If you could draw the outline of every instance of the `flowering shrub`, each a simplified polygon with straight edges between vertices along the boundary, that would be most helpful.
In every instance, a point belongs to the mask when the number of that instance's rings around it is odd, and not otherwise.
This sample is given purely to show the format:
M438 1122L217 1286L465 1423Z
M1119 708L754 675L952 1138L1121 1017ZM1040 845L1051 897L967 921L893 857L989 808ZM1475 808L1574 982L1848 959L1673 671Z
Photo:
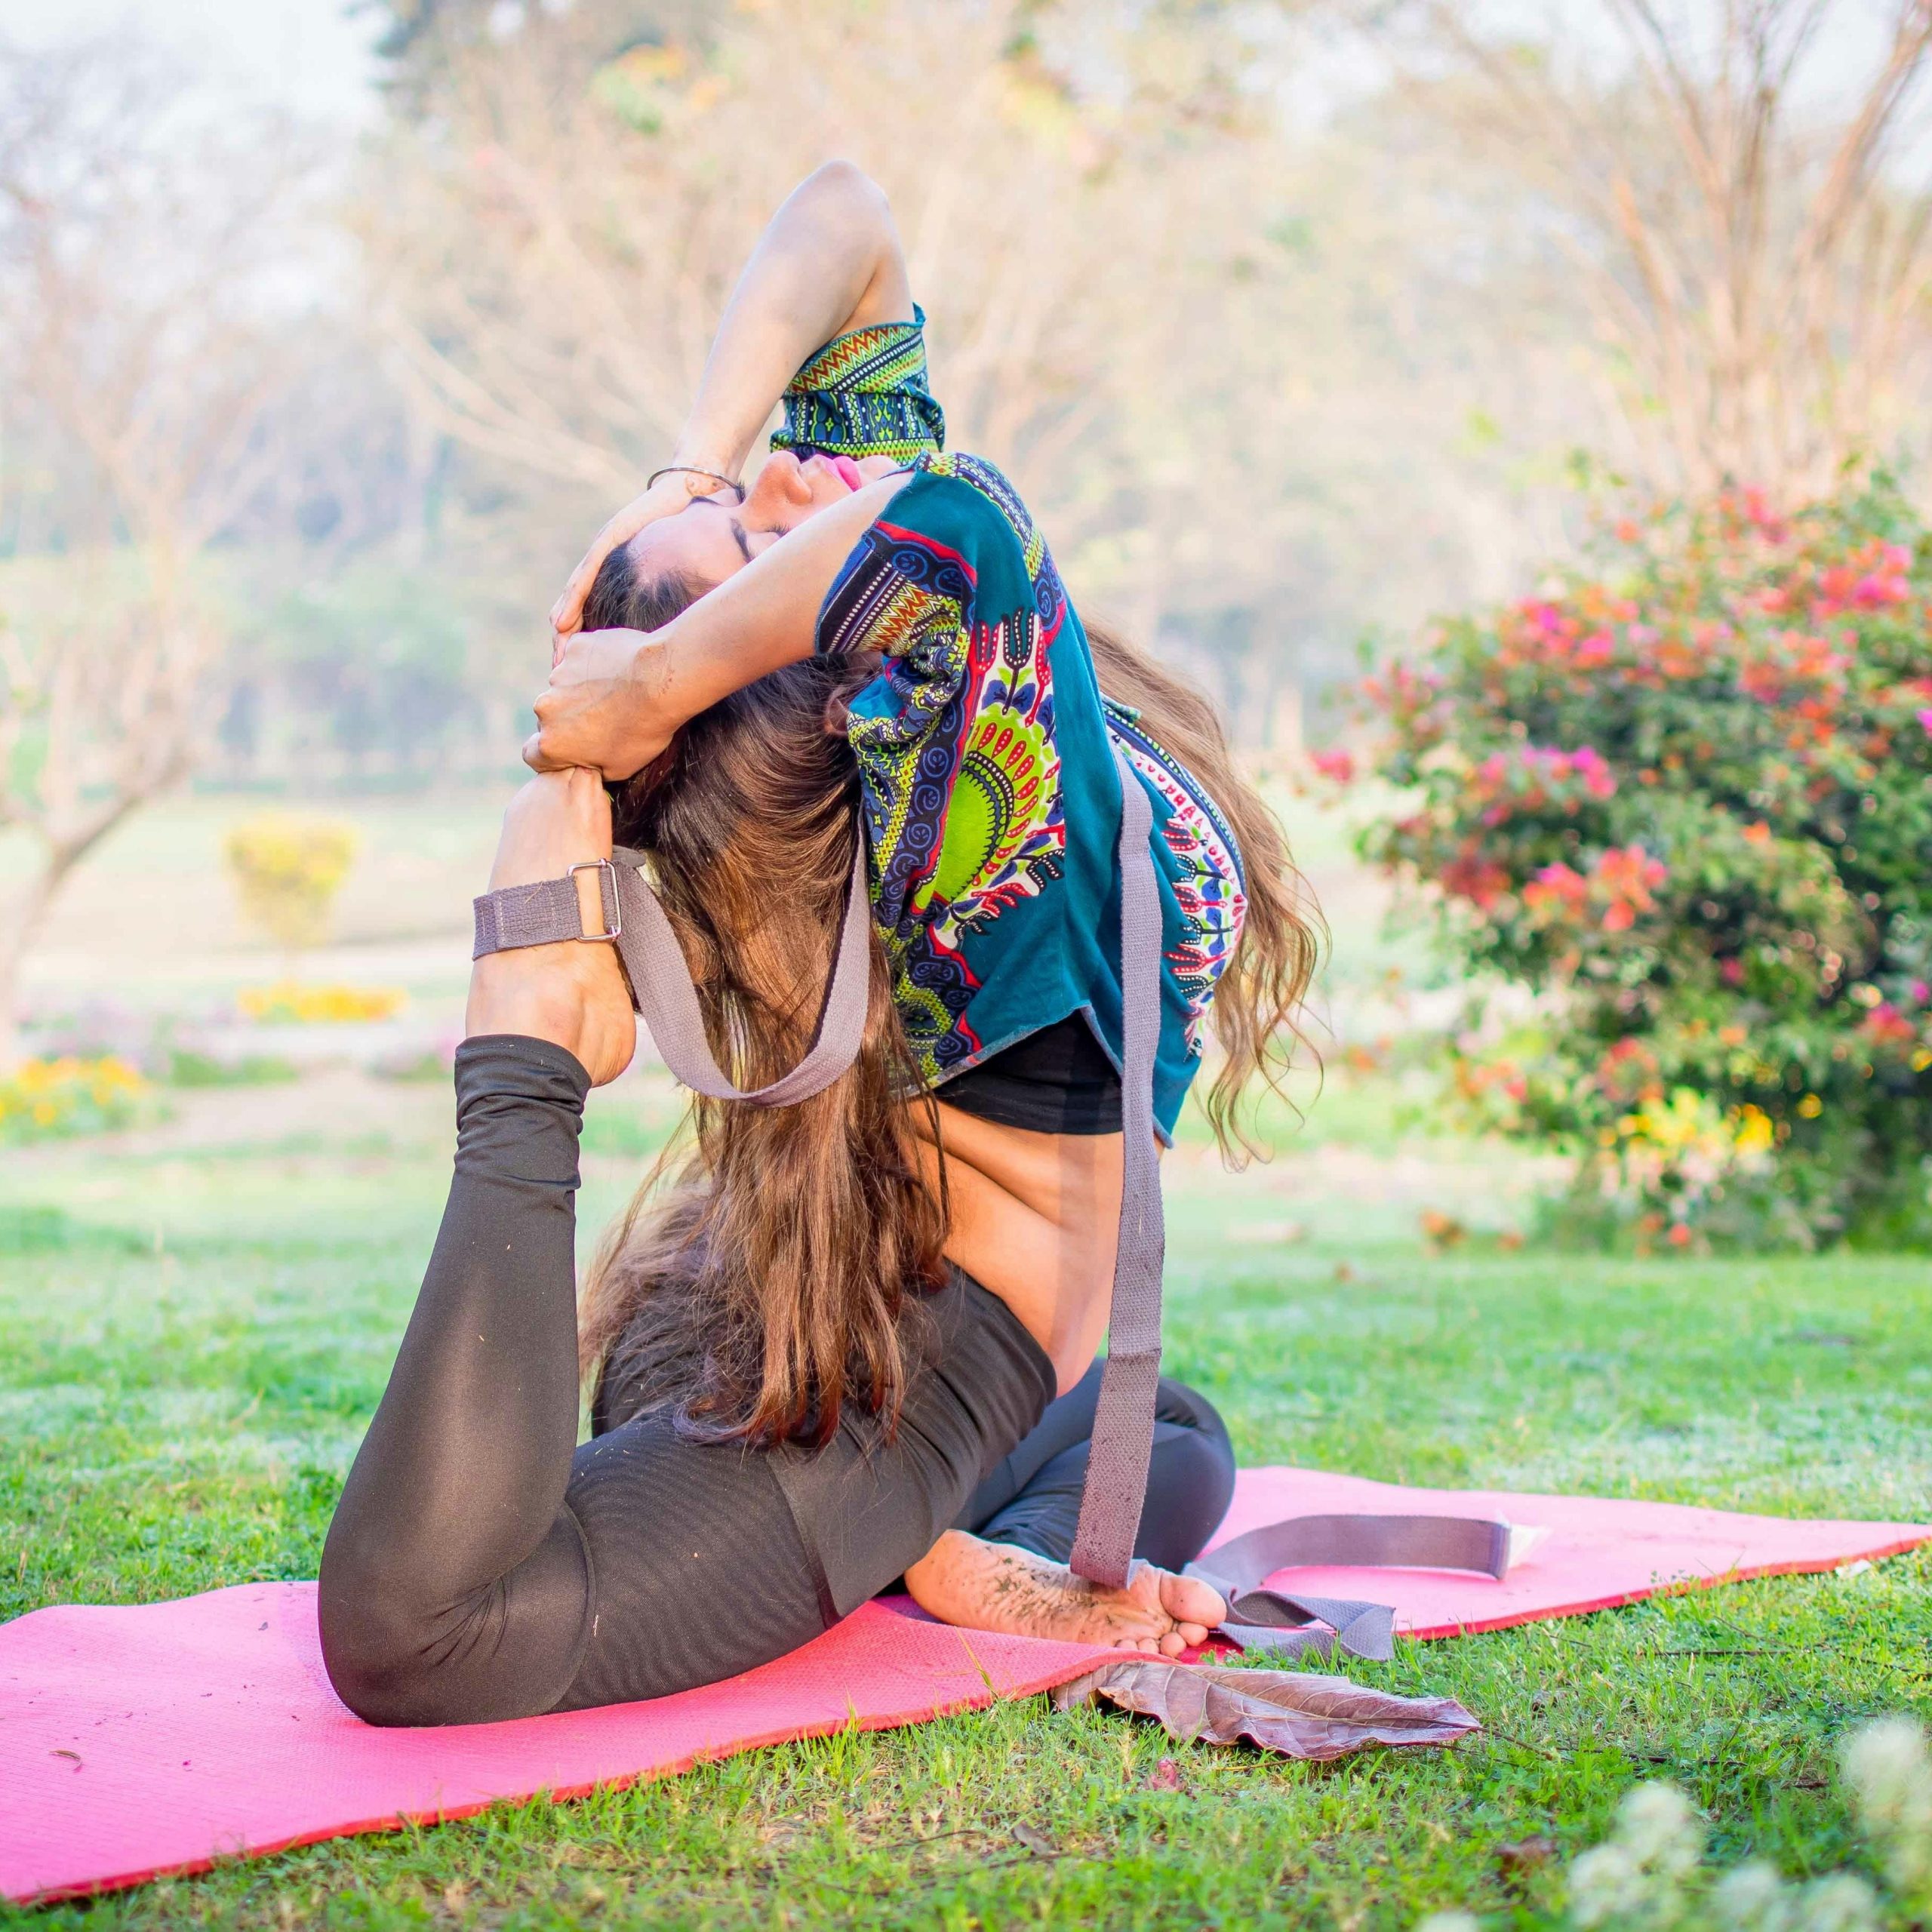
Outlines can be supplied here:
M1881 1892L1863 1877L1843 1871L1789 1886L1769 1864L1754 1860L1718 1878L1704 1862L1704 1823L1684 1794L1667 1783L1638 1785L1624 1799L1611 1837L1578 1857L1569 1869L1570 1924L1583 1932L1616 1927L1621 1932L1890 1932L1923 1925L1932 1906L1932 1766L1924 1735L1910 1719L1888 1717L1865 1725L1848 1740L1841 1758L1846 1789L1857 1825L1884 1884ZM1434 1913L1420 1922L1415 1932L1481 1932L1481 1921L1466 1912Z
M1415 665L1398 664L1363 686L1384 735L1373 763L1414 802L1364 836L1369 857L1436 890L1444 932L1463 964L1537 989L1540 1022L1504 1051L1465 1044L1455 1072L1465 1099L1504 1130L1558 1138L1586 1155L1573 1208L1651 1242L1810 1241L1848 1232L1917 1241L1932 1234L1926 1186L1932 1117L1932 537L1883 478L1789 518L1744 491L1705 509L1620 525L1607 566L1494 614L1442 626ZM1349 761L1331 757L1327 775L1346 783Z
M67 1056L26 1060L0 1081L0 1144L106 1131L128 1124L137 1117L149 1092L148 1083L135 1068L116 1056L87 1059Z
M242 989L237 995L237 1006L246 1018L260 1023L305 1024L356 1023L382 1020L395 1015L406 1003L407 995L400 989L359 988L343 984L306 985L287 978L266 986Z
M291 952L317 943L326 935L331 907L355 856L358 840L353 828L346 824L269 814L248 821L230 831L223 853L245 915Z

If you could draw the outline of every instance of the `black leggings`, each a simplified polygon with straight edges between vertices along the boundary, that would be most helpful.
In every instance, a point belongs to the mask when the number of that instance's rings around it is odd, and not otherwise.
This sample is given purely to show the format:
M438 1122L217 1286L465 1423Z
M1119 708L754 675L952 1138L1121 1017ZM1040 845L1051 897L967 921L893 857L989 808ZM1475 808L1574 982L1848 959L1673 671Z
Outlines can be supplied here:
M657 1697L734 1675L799 1647L894 1580L952 1526L1063 1560L1071 1552L1098 1371L1056 1401L1050 1361L1003 1303L961 1272L928 1297L931 1336L890 1441L855 1417L821 1451L697 1443L679 1436L663 1407L636 1416L580 1447L574 1248L578 1137L588 1079L572 1054L546 1041L499 1035L465 1043L457 1054L458 1141L452 1188L436 1244L386 1390L343 1489L322 1556L319 1604L323 1654L337 1693L368 1721L395 1725L482 1721ZM1220 1419L1200 1396L1165 1383L1139 1552L1170 1567L1192 1560L1218 1522L1232 1489L1232 1457Z

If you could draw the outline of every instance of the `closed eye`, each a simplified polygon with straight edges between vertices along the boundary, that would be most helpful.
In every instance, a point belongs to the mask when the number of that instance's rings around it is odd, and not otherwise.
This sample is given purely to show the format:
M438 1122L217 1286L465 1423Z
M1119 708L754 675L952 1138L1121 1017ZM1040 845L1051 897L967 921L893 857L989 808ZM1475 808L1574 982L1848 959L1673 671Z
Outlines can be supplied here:
M747 565L752 561L752 553L749 547L747 534L740 520L734 515L730 517L730 531ZM698 497L692 500L692 506L702 503L728 511L728 506L712 497Z

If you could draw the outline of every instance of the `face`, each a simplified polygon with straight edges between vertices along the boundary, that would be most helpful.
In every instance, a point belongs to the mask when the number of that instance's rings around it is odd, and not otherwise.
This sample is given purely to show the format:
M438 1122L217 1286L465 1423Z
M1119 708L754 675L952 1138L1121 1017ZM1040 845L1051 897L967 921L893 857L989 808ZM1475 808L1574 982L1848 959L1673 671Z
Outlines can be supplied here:
M814 455L801 461L789 452L777 451L762 465L740 501L729 489L694 498L682 511L647 526L628 546L628 554L639 573L677 574L706 589L715 587L814 515L901 466L889 457L848 458Z

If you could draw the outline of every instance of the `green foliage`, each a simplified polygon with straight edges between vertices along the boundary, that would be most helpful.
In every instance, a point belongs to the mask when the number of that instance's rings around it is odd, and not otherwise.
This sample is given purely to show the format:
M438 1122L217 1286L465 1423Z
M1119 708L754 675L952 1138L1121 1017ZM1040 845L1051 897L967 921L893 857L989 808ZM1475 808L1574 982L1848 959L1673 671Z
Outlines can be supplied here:
M1584 1156L1569 1219L1638 1242L1805 1244L1845 1235L1922 1244L1932 1233L1926 1186L1932 1109L1932 536L1883 476L1788 518L1751 492L1620 525L1604 566L1497 611L1447 623L1429 638L1420 665L1393 665L1363 687L1387 734L1374 762L1414 806L1365 834L1364 855L1436 891L1442 937L1465 970L1526 985L1540 995L1537 1028L1509 1044L1466 1038L1456 1070L1464 1099L1506 1131L1555 1138Z
M279 1084L299 1078L300 1069L293 1063L275 1055L248 1054L235 1058L218 1058L192 1049L175 1047L167 1055L161 1078L169 1085L190 1088Z

